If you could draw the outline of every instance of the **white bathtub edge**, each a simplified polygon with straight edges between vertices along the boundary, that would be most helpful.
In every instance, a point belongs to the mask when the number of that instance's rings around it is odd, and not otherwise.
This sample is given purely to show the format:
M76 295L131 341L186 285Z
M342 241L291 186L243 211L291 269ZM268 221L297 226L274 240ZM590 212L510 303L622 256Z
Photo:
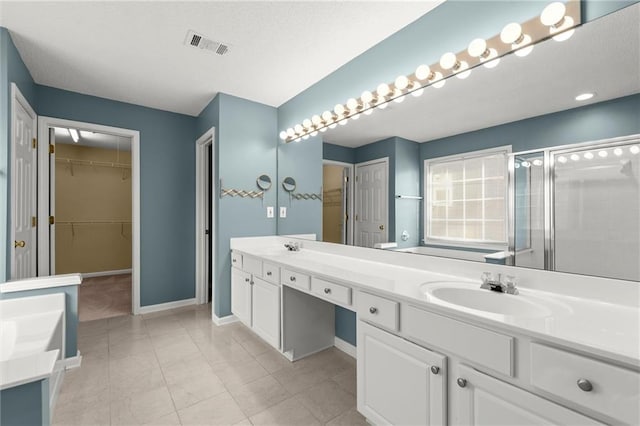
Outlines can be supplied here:
M0 362L0 390L3 390L50 377L52 373L58 357L60 350L56 349L51 351L31 355L26 357L10 359Z
M14 281L10 281L0 284L0 293L10 293L14 292L34 290L59 287L79 285L82 283L82 275L78 273L68 274L52 276L32 278Z

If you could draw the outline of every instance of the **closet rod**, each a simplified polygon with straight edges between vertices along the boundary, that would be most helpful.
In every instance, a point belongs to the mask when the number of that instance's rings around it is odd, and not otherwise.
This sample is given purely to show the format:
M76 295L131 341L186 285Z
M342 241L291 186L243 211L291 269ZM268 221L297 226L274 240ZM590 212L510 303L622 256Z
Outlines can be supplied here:
M55 161L71 164L94 166L110 167L115 168L131 168L131 164L111 162L88 160L75 159L63 157L58 157Z

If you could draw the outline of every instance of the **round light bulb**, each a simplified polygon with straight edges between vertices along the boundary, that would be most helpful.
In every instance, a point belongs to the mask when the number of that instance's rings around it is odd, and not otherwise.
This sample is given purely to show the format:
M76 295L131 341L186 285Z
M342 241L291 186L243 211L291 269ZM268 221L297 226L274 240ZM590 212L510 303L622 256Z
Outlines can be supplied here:
M522 29L519 23L511 23L506 25L501 32L500 37L501 41L506 44L514 44L519 40L522 35Z
M342 126L346 125L348 123L348 119L344 119L338 122L338 124Z
M572 154L570 157L572 161L579 161L580 159L579 155L575 154Z
M309 119L304 119L302 124L305 129L311 129L312 125L313 125L311 120Z
M429 66L427 65L421 65L416 69L415 74L416 78L420 80L424 80L428 79L431 74L431 70Z
M434 83L432 85L433 87L438 89L443 87L445 85L446 81L447 80L443 79L443 75L439 72L435 72L434 75L433 79Z
M458 62L456 57L454 53L450 52L446 52L448 53L443 54L440 60L440 65L443 69L448 70L454 67L457 63Z
M558 160L558 162L563 164L567 162L567 158L563 156L559 156L557 160Z
M543 162L543 161L539 159L535 159L534 161L533 159L533 165L536 166L542 166Z
M296 142L301 142L302 139L301 138L297 138L293 141Z
M465 79L470 76L471 72L468 65L466 61L461 61L459 66L456 70L456 76L460 79Z
M421 87L417 89L412 91L411 94L414 97L420 97L424 92L424 88Z
M305 140L309 139L309 135L307 134L301 137L303 138L301 139Z
M386 103L381 103L377 105L377 109L378 108L382 110L387 108L388 106L388 104Z
M515 51L515 55L520 57L524 57L528 55L533 51L534 45L528 43L531 43L532 39L529 35L524 35L522 41L517 45L525 45L530 44L525 47Z
M613 152L615 156L621 156L623 154L623 150L620 148L615 148Z
M383 83L378 86L376 91L378 95L378 96L383 97L387 96L390 92L390 88L388 84L384 83Z
M371 103L373 99L373 95L372 93L368 91L364 91L361 95L362 102L366 104L367 104Z
M358 101L354 98L351 98L347 100L347 108L351 111L357 111L359 105Z
M468 48L468 52L470 56L475 57L481 57L487 50L487 44L485 40L480 38L476 38L478 39L474 39L469 45Z
M315 126L320 125L322 122L322 120L320 116L318 115L313 115L311 119L311 120Z
M554 41L556 41L560 42L565 41L572 37L572 36L575 32L575 29L570 29L552 37ZM570 20L573 21L573 19L569 17L565 18L566 21ZM574 23L570 24L573 25L573 24Z
M354 116L353 114L350 118L351 120L355 120L354 121L359 119L360 118L360 114L356 114Z
M637 155L639 152L640 154L640 147L636 145L634 145L630 147L629 150L632 154Z
M371 105L367 104L365 104L364 108L364 112L362 112L366 115L370 115L372 114L374 110Z
M598 152L598 156L602 158L606 158L608 155L607 151L603 150L602 150Z
M523 167L528 168L532 165L531 164L530 162L525 160L526 161L522 161L522 163L521 163Z
M318 131L314 131L309 135L312 137L314 137L318 135Z
M489 51L489 55L485 58L480 58L483 63L484 67L488 68L490 69L495 67L499 64L500 60L500 58L498 58L498 53L496 49L490 48Z
M543 10L541 14L540 19L541 23L546 26L554 26L561 22L564 17L566 13L566 9L565 5L561 2L553 2L546 6Z
M334 112L339 116L343 115L345 111L345 109L343 105L341 104L336 104L334 108Z
M331 129L335 129L337 127L337 123L333 122L335 123L333 123L328 126L330 130Z
M326 122L324 123L329 123L333 121L333 115L331 112L327 111L326 111L322 113L322 119Z
M589 160L594 158L594 156L591 152L587 152L583 154L583 156L585 159L589 159Z
M402 90L406 89L409 85L410 81L409 80L406 76L402 75L398 77L397 77L394 84L397 89Z
M280 139L285 140L286 140L288 135L286 131L281 131L279 134Z
M292 128L288 128L287 131L287 135L290 137L294 137L296 134L295 130Z
M400 89L395 89L393 95L394 99L393 100L394 102L399 103L403 102L405 99L405 97Z
M514 168L516 169L520 168L520 164L521 163L517 162L514 164Z
M327 127L323 127L318 130L323 133L327 131L328 128Z
M304 129L303 128L300 124L296 124L294 127L295 132L298 134L299 134L303 133Z

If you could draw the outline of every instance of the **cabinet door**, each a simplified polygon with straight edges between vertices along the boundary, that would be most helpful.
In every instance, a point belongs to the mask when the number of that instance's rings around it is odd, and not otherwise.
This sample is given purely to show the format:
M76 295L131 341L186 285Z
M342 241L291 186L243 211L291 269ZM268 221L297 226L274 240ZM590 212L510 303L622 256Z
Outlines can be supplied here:
M601 423L528 392L477 371L469 367L461 365L459 370L460 376L457 380L456 390L460 406L453 410L460 417L456 423L467 425L593 425Z
M266 341L277 349L280 349L280 287L258 278L254 278L253 292L252 297L252 316L253 330Z
M251 327L251 276L250 274L232 267L231 294L232 313L242 322L249 327Z
M357 360L357 399L358 409L372 424L413 425L446 424L446 357L420 347L403 339L381 330L362 321L358 321Z

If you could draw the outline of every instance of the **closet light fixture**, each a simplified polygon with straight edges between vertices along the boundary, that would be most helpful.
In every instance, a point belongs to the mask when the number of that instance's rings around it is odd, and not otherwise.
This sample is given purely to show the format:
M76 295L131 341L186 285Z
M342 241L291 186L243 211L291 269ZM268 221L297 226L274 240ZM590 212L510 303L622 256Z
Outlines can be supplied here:
M580 160L580 156L577 154L572 154L570 157L572 161L578 161Z
M557 160L558 160L558 162L563 164L567 162L567 158L563 156L559 156Z
M593 153L592 153L588 151L589 152L585 152L583 155L584 158L590 160L594 158L594 157Z
M74 143L78 143L79 141L79 135L77 130L72 128L69 128L68 131Z
M500 33L486 39L478 38L471 41L467 48L459 52L448 52L441 56L440 61L430 65L422 64L411 75L400 75L391 83L380 83L374 91L365 91L357 98L350 98L344 103L336 104L333 108L293 126L280 132L280 138L286 142L299 141L305 136L312 136L359 118L361 114L370 115L374 110L387 108L391 101L402 102L408 94L420 97L428 87L442 88L448 78L454 75L462 79L469 76L472 69L480 65L490 68L497 67L501 57L512 53L521 57L527 56L533 49L535 44L550 38L560 41L569 38L577 25L581 23L581 0L566 0L565 4L557 1L546 6L540 15L521 23L511 23L505 26ZM580 157L574 158L572 154L571 159L577 161Z
M640 147L636 145L634 145L630 147L629 150L632 154L637 155L639 152L640 154Z
M620 148L615 148L613 152L615 156L621 156L623 154L623 150Z

